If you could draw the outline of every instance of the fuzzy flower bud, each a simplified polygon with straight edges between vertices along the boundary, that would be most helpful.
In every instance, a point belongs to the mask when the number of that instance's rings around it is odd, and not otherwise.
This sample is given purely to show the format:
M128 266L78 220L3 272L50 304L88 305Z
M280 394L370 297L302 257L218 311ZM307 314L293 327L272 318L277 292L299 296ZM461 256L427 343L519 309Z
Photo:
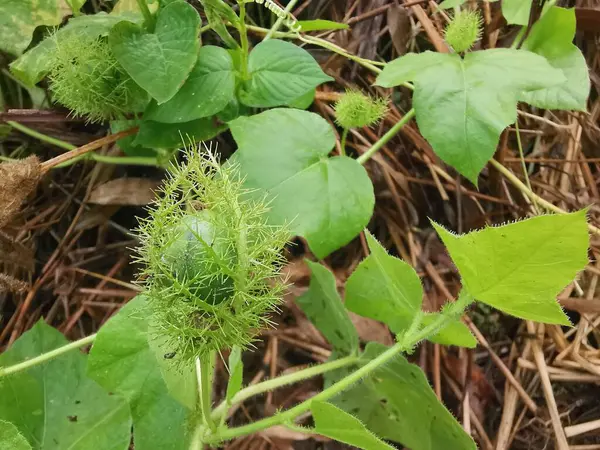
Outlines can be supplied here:
M480 15L475 11L461 11L455 15L455 16L445 29L445 41L453 48L455 52L460 53L467 51L479 40L481 31L480 29L481 21Z
M379 121L387 112L387 99L375 98L368 96L357 90L349 90L335 103L335 110L336 122L345 129L356 128L373 125Z
M249 346L260 329L271 324L266 314L273 311L280 302L284 287L279 270L283 262L282 250L290 235L284 228L270 225L266 221L267 207L263 201L254 200L243 187L237 170L232 164L222 168L210 153L205 159L197 150L186 150L187 164L171 168L169 177L162 189L162 195L150 213L150 217L142 222L140 232L142 244L138 258L145 268L142 274L156 332L162 335L170 351L177 353L177 361L184 362L224 348Z

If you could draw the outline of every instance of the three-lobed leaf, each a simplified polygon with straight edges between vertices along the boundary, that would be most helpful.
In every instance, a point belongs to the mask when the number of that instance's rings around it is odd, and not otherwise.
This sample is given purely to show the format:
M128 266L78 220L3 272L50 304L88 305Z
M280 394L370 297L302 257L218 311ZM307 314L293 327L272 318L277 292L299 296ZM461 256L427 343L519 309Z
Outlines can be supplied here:
M92 348L88 362L87 374L107 390L124 396L129 403L133 420L134 441L136 450L182 450L188 448L187 409L170 396L162 376L155 354L148 341L148 314L144 296L138 296L126 305L102 327Z
M244 88L240 95L240 99L244 104L254 107L272 107L286 105L315 88L317 85L333 80L323 72L318 64L307 51L291 43L276 39L260 42L252 51L249 56L248 63L249 79L244 84Z
M130 442L131 419L127 402L119 395L110 395L85 375L87 357L78 351L72 351L16 375L3 378L0 384L0 419L13 423L33 448L47 450L87 450L91 448L99 450L127 450ZM0 365L7 366L27 360L68 344L63 335L40 320L32 329L25 333L5 352L0 357Z
M573 213L558 215L539 216L503 226L491 227L457 236L434 223L435 228L448 250L461 276L464 289L477 300L520 318L548 323L570 325L569 320L555 299L557 295L584 268L588 261L587 253L589 240L586 219L586 210Z
M396 441L413 450L476 450L474 442L452 415L438 399L432 390L426 377L419 367L408 362L401 354L387 364L375 370L371 375L333 399L334 404L358 419L374 434L385 439ZM367 344L365 352L361 357L361 364L366 364L388 348L382 345L372 342Z
M339 408L329 403L318 401L311 402L311 410L315 423L314 432L361 449L368 450L393 450L394 448L380 439L367 429L363 423L358 419Z
M564 82L558 85L543 89L520 93L519 99L537 107L547 109L568 109L585 111L590 90L590 80L585 59L578 47L572 43L576 30L576 23L575 10L553 6L545 12L539 20L535 23L523 44L522 48L545 57L554 68L562 70L566 78Z
M229 53L224 48L213 46L205 46L200 49L197 61L188 78L172 99L160 105L154 101L149 105L144 114L145 119L151 120L156 122L175 123L187 122L198 119L211 116L220 112L235 98L235 75L233 61Z
M366 226L372 215L374 204L374 195L372 183L365 169L354 159L345 156L327 157L336 142L332 127L319 115L309 112L291 109L272 109L250 117L240 117L229 123L234 138L239 146L234 159L239 166L247 187L257 191L253 194L262 198L266 193L270 202L269 220L275 224L291 224L291 230L298 235L305 237L312 251L318 258L322 258L351 241Z
M309 319L324 336L334 349L343 355L355 354L359 348L359 340L357 332L351 320L337 291L335 277L329 270L320 264L306 260L311 272L309 290L295 300Z
M413 104L419 129L441 159L455 168L475 184L479 173L494 153L502 130L516 120L516 104L520 92L545 88L562 83L566 79L561 71L551 67L545 58L528 51L508 49L494 49L467 53L463 60L459 55L428 52L406 55L389 63L378 77L376 84L386 87L392 87L413 79L415 86Z
M109 42L114 55L118 61L137 84L143 88L160 104L168 101L175 95L188 76L197 60L199 45L198 37L200 26L200 18L194 7L183 1L175 1L159 11L154 33L149 33L139 26L130 22L121 22L113 27L109 35Z

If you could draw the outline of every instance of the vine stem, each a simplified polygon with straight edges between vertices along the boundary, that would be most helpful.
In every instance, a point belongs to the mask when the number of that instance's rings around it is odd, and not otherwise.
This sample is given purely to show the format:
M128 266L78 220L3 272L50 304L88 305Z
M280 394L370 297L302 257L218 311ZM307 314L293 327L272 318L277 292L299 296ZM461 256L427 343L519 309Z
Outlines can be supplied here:
M362 165L366 162L376 153L393 137L399 132L399 130L415 116L415 111L413 107L412 109L408 111L400 121L399 121L392 127L376 142L370 147L367 151L357 158L357 161Z
M96 333L58 348L33 358L14 365L3 368L0 368L0 378L9 375L23 371L41 364L72 350L77 349L92 343L96 339L97 335Z
M359 356L348 356L330 362L321 364L292 373L274 378L255 385L246 387L233 396L229 403L224 401L218 407L213 410L212 415L213 419L217 419L223 416L229 407L242 402L249 398L281 387L287 385L295 383L335 370L355 364L359 361Z
M400 341L355 371L311 398L281 413L241 427L231 428L218 432L210 437L210 441L216 440L220 441L227 440L246 435L277 425L292 421L301 414L309 411L313 401L325 401L344 391L396 357L401 353L412 349L421 341L434 334L444 327L451 320L455 320L474 299L469 295L463 292L457 301L453 303L446 309L445 313L438 316L435 321L419 330L423 314L417 314L407 332Z
M494 159L491 159L490 162L494 167L497 170L509 181L522 193L538 205L550 211L560 214L566 214L567 212L537 195L531 190L509 170L500 163ZM588 223L588 230L596 235L600 235L600 228L594 226Z
M214 352L210 352L209 354L196 358L196 370L200 401L200 408L202 415L202 419L204 426L214 432L216 430L216 426L211 416L212 390L212 372L213 368Z
M17 122L13 121L7 121L6 123L15 129L23 133L24 134L39 140L46 143L59 147L69 151L74 149L77 147L74 145L56 138L51 137L30 128Z
M348 128L344 128L342 132L340 147L341 155L344 156L346 155L345 146L346 148L346 142L349 130Z
M264 42L272 38L275 32L277 32L283 22L286 18L286 16L282 16L278 17L274 24L263 39ZM286 14L290 14L292 10L296 4L298 0L290 0L285 9Z
M249 43L247 33L247 27L245 22L246 16L246 9L245 0L238 0L239 8L239 25L238 30L240 35L241 51L241 63L242 79L245 80L248 78L248 63Z
M144 19L146 27L149 31L153 31L155 23L154 22L154 17L150 11L147 3L146 0L137 0L137 2L138 6L144 17Z

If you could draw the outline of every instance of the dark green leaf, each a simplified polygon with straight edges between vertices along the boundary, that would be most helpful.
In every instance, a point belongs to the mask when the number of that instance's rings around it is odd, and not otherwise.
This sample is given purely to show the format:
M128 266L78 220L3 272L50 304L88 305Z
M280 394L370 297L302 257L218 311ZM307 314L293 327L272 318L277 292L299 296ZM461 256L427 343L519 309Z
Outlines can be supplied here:
M413 102L420 131L440 157L476 184L478 174L495 152L500 133L516 120L517 97L521 92L549 87L562 83L565 79L561 71L551 67L545 58L528 51L508 49L495 49L468 53L463 60L459 55L427 52L407 55L388 63L377 79L377 84L386 87L392 87L411 80L415 82Z
M567 80L559 85L543 89L521 93L519 99L540 108L549 109L569 109L585 111L587 106L587 100L590 90L590 80L585 59L578 47L572 43L576 30L576 23L575 10L552 7L534 24L522 48L533 52L545 57L554 68L562 70Z
M248 64L250 80L245 83L245 88L239 99L246 105L256 107L270 107L287 105L317 86L333 79L324 73L311 55L305 50L289 42L274 39L259 43L250 54Z
M315 424L314 432L347 444L366 450L394 450L394 448L381 440L367 429L361 421L330 403L316 401L311 403L311 409Z
M67 25L56 32L56 39L46 38L39 44L21 56L10 65L11 70L19 80L23 81L27 85L31 86L43 79L50 69L52 61L50 57L56 45L56 41L74 34L87 37L107 36L111 28L116 24L124 20L135 22L141 21L141 15L129 13L120 15L101 12L93 15L84 15L70 19Z
M144 115L145 119L157 122L172 123L188 122L193 120L211 116L220 112L234 99L235 91L235 77L233 63L230 55L225 49L214 46L205 46L200 49L197 62L186 81L172 99L160 106L154 101L150 104Z
M353 159L343 156L328 158L328 154L334 146L335 138L331 126L317 114L293 109L273 109L251 117L242 117L230 122L231 131L239 147L235 158L246 180L246 186L259 190L254 194L262 197L266 193L271 201L269 215L271 222L277 224L291 223L291 231L305 237L312 251L318 258L322 258L351 241L365 227L372 215L374 204L373 186L364 168Z
M133 145L137 135L131 135L133 136L128 136L117 141L117 144L122 151L129 156L139 156L152 157L157 155L155 150L141 146ZM112 134L126 130L132 127L141 125L142 120L138 119L131 120L114 120L110 122L110 126Z
M229 379L226 394L226 398L229 402L241 389L243 380L243 363L241 358L242 352L240 346L235 346L231 351L229 358Z
M425 376L418 366L409 363L402 355L398 355L395 359L373 372L371 376L334 398L334 404L361 420L370 431L383 438L398 442L412 450L476 450L475 444L448 410L439 401L432 390ZM365 364L387 349L384 345L370 342L360 360Z
M133 418L134 440L136 450L183 450L188 448L187 409L169 395L153 350L149 347L148 338L147 312L144 296L138 296L124 307L102 327L91 351L88 363L88 374L107 390L122 395L128 400Z
M295 300L309 319L333 347L343 355L355 354L359 347L359 340L357 332L347 313L336 287L336 283L334 275L322 265L306 260L311 272L309 290Z
M502 226L486 228L462 235L455 235L434 223L435 228L449 252L461 276L464 289L477 300L520 318L550 323L569 325L569 320L555 299L558 294L589 263L587 254L589 239L586 218L586 210L569 214L541 216Z
M349 25L344 23L337 22L328 20L316 19L318 20L302 20L297 22L297 25L300 26L300 31L303 32L317 31L328 30L332 30L349 29Z
M0 420L0 450L31 450L32 448L23 435L21 435L19 431L12 423Z
M181 86L196 63L199 47L198 37L200 26L200 17L192 6L181 0L170 4L159 12L154 33L148 33L141 27L130 22L121 22L113 27L109 35L109 43L116 58L131 77L155 99L161 104L172 98Z
M4 378L0 384L0 419L11 422L35 449L52 450L118 450L127 450L130 440L131 417L126 401L118 395L110 395L85 375L86 356L78 351L72 351L43 364L33 367L22 373ZM19 338L8 351L0 355L0 365L5 366L15 364L55 349L68 343L63 335L40 320L34 327Z
M227 124L218 124L214 118L210 117L187 122L170 124L155 122L148 120L144 120L132 145L151 148L179 148L192 142L198 142L211 139L227 129Z

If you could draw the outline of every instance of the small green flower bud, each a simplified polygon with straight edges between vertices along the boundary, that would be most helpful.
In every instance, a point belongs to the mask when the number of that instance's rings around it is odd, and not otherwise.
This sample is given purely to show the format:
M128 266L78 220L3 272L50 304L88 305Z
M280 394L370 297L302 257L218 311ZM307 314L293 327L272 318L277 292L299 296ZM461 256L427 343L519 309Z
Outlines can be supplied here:
M455 52L460 53L467 51L479 40L481 31L480 28L481 18L478 12L468 10L470 11L462 11L456 14L452 21L447 25L445 33L445 41L453 48Z
M335 103L335 110L336 122L345 129L356 128L373 125L379 121L387 112L387 100L380 98L373 98L364 94L357 90L349 90Z

